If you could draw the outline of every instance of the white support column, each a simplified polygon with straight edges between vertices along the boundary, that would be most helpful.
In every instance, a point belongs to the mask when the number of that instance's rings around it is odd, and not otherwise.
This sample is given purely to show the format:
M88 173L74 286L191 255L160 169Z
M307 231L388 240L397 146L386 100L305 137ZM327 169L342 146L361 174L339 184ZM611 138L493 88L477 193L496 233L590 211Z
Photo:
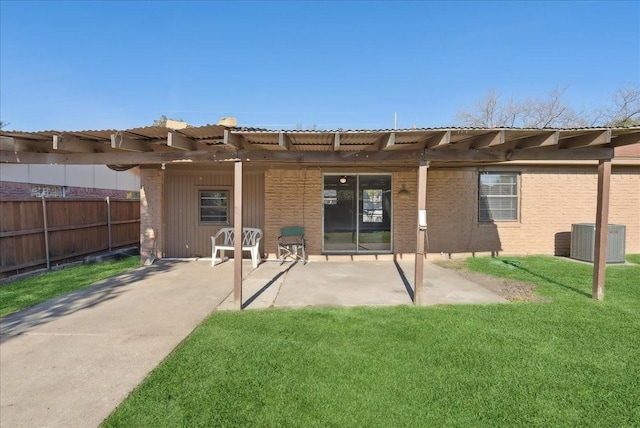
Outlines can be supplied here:
M593 275L593 279L592 298L598 300L602 300L604 296L604 289L606 262L606 255L608 232L608 220L610 187L611 165L611 159L599 160L598 171L597 208L596 217L596 221Z
M242 310L242 233L243 227L242 223L243 213L243 202L242 198L243 192L243 168L242 161L237 160L234 166L234 305L236 309Z
M424 271L424 263L426 230L420 227L420 211L426 211L426 198L428 162L421 159L418 170L418 207L416 227L417 233L417 238L415 258L414 295L414 304L422 304Z

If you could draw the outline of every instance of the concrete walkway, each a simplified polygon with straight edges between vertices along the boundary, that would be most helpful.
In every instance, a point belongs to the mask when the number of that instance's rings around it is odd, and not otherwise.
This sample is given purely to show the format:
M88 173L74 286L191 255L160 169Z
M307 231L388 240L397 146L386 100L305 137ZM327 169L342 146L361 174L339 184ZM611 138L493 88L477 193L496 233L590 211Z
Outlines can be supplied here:
M220 282L209 274L205 280L192 281L185 268L192 264L163 262L156 265L137 269L130 273L4 318L0 322L0 427L95 427L198 325L202 322L231 291L232 284L224 273L233 266L220 267Z
M0 320L0 427L95 427L197 326L213 311L233 308L233 263L223 263L212 269L207 261L177 262L163 261L50 301ZM379 261L348 263L340 262L290 263L265 262L255 270L248 261L244 263L244 307L249 309L338 305L342 306L411 304L413 265L412 261ZM493 303L506 301L489 291L458 276L453 272L428 263L425 267L425 304L456 303Z

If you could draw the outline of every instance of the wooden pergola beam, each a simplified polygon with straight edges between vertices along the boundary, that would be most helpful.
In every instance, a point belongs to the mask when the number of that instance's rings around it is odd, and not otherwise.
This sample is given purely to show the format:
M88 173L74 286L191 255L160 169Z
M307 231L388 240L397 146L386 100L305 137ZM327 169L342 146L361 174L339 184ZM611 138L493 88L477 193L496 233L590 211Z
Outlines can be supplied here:
M505 140L504 131L500 130L498 131L494 131L484 134L473 136L451 144L457 149L462 150L472 150L485 147L494 146L500 144L504 144Z
M396 138L396 134L397 133L393 132L389 134L385 141L384 139L380 147L381 150L389 150L394 148L395 146Z
M79 153L97 153L102 151L99 143L87 140L80 139L75 136L62 134L62 135L53 135L53 150L74 152Z
M631 134L626 134L617 136L611 141L617 146L631 145L632 144L640 143L640 133L633 133Z
M232 133L230 130L224 129L223 144L234 148L238 150L242 150L245 149L246 139L241 135Z
M290 137L284 132L279 132L279 138L278 140L279 146L281 150L292 151L296 151L297 149L293 143Z
M47 153L52 146L50 142L46 142L42 140L35 140L12 137L0 136L0 151L19 152Z
M472 140L471 139L470 146L471 149L478 149L490 147L494 147L505 143L505 130L501 130L478 136Z
M524 149L536 147L541 147L557 145L558 143L560 134L559 131L555 131L546 133L532 136L516 140L515 149Z
M117 149L136 152L152 152L153 150L150 142L139 139L132 138L124 133L119 132L111 135L111 146L113 149Z
M443 148L451 144L451 130L447 130L449 131L439 132L429 137L422 143L424 148L431 149L438 149Z
M249 161L270 161L287 163L306 162L324 163L347 162L360 163L390 161L415 162L422 158L433 161L496 162L510 160L597 160L613 157L613 148L588 148L573 150L535 150L531 149L506 152L488 149L484 150L458 150L454 149L440 150L386 150L374 152L340 151L296 151L252 150L222 151L167 151L143 152L67 153L47 153L0 151L0 163L63 164L78 164L82 165L105 164L156 164L172 162L207 162L228 161L240 158Z
M176 132L168 132L167 139L167 146L187 151L194 151L198 149L198 145L196 140L183 135Z
M386 133L379 137L371 144L366 148L366 151L377 151L392 148L395 143L395 138L396 136L394 132Z
M614 156L614 149L607 147L561 150L554 147L543 147L536 149L530 149L514 150L506 153L506 160L540 160L544 161L551 160L567 161L576 160L592 160L609 159Z
M610 190L611 162L608 158L599 161L598 168L597 209L596 212L594 257L593 272L592 295L593 299L600 300L604 299L605 268L606 270L606 255L608 232L608 219Z
M611 142L611 130L602 130L600 131L592 131L586 134L569 138L561 139L558 144L561 149L571 149L581 147L600 145L606 144Z

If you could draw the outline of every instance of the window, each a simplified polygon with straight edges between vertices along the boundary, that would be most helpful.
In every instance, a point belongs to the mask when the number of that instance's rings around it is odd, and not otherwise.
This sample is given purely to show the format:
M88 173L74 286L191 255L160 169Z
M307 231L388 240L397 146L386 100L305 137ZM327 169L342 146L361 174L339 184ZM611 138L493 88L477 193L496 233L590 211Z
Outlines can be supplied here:
M208 190L204 191L200 191L199 194L200 205L199 214L201 223L206 223L229 224L229 191L223 190Z
M380 189L364 189L362 197L362 219L363 223L382 223L383 219L383 212L382 199L383 191Z
M504 221L518 221L518 173L490 172L482 172L479 176L479 222Z

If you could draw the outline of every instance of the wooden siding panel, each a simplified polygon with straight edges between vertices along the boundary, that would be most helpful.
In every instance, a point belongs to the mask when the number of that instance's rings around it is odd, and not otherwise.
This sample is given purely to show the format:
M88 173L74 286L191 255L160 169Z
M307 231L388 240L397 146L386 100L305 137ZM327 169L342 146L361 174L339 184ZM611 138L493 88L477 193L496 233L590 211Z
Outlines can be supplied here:
M165 257L210 257L211 251L211 242L210 237L217 232L222 225L200 225L199 220L199 190L228 190L230 197L230 206L233 206L233 172L229 170L202 170L200 171L187 171L167 172L165 187L165 206L166 212L165 237ZM264 230L264 173L249 171L245 171L244 180L243 196L245 202L244 207L243 222L245 227L258 227ZM233 225L233 213L230 207L229 218L229 226Z

